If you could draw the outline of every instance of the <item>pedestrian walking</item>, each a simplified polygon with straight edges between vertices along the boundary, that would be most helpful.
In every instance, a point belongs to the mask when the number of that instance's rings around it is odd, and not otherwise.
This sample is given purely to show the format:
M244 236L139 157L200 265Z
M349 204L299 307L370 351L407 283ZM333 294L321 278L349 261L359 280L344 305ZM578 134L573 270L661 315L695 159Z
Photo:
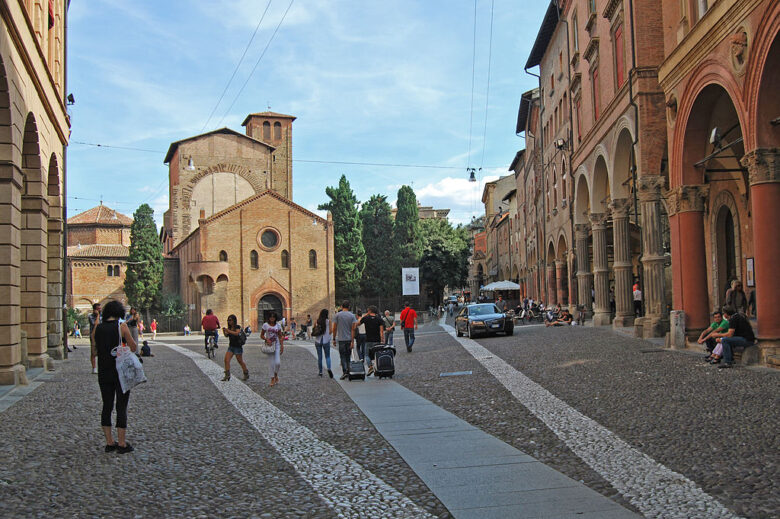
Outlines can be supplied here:
M136 352L137 345L127 324L118 322L124 315L124 307L119 301L110 301L105 306L100 323L93 328L91 335L97 351L98 373L98 381L102 398L101 424L106 439L105 452L116 451L120 453L128 453L135 449L126 441L127 417L127 409L130 392L122 391L116 367L116 349L124 340L132 352ZM112 433L112 414L116 406L116 421L117 441L114 441Z
M633 291L633 301L634 307L635 317L641 317L642 313L642 292L637 283Z
M315 339L315 347L317 352L319 376L322 377L322 360L324 355L326 362L327 372L330 378L334 378L331 369L330 344L331 340L329 312L327 309L322 309L317 319L316 323L311 331L312 335Z
M358 322L356 326L355 344L357 348L358 356L362 362L367 357L365 348L366 344L366 327L362 322L363 314L361 310L358 310L356 318Z
M395 321L392 315L389 310L385 310L384 314L385 338L385 344L389 346L393 346L393 334L395 327Z
M334 337L338 344L342 373L341 380L347 379L349 373L351 351L354 346L355 329L357 322L355 315L350 312L350 301L344 300L341 306L341 310L335 315L331 325L331 335Z
M373 305L368 307L366 315L362 317L359 324L365 331L364 354L368 367L367 376L373 375L374 370L373 363L374 351L378 346L384 342L384 337L385 329L383 320L378 314L378 309Z
M279 381L278 375L280 367L280 357L284 349L284 332L281 323L277 322L277 316L276 312L270 312L265 323L263 325L261 331L261 337L268 346L273 346L273 350L269 355L270 362L269 365L269 372L271 376L270 386L276 385Z
M94 303L92 307L92 313L88 316L90 340L90 358L92 369L92 374L98 374L97 361L97 353L96 346L94 342L94 336L92 332L100 322L101 306L99 303Z
M229 341L229 345L224 357L225 373L222 381L230 381L230 361L234 355L243 371L243 381L249 379L249 372L247 367L243 360L243 346L246 339L245 334L242 341L242 330L238 325L236 315L230 314L227 320L227 327L222 327L223 335L227 337Z
M150 329L152 333L152 340L156 340L156 336L158 325L156 319L153 319L150 325Z
M143 333L145 329L145 326L142 319L139 319L138 322L138 335L142 340L143 338Z
M499 295L497 300L495 304L501 313L505 313L506 311L506 303L501 295Z
M303 328L307 335L307 338L310 339L312 338L312 326L313 324L311 314L307 314L307 317L305 323L303 324Z
M410 307L408 302L404 302L404 308L400 315L401 325L402 325L407 352L411 352L415 339L414 331L418 328L416 311Z
M139 327L138 329L139 320L137 311L135 308L131 307L128 314L125 318L125 320L133 338L134 341L137 345L139 342Z

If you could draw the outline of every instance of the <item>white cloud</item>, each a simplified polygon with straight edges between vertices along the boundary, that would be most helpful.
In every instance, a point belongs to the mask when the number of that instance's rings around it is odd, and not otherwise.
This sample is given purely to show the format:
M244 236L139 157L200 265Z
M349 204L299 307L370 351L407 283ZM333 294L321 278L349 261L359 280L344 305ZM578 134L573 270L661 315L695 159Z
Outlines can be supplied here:
M454 223L466 223L471 220L472 216L478 216L484 213L484 208L481 202L482 193L485 183L495 180L499 177L495 175L488 175L481 178L479 182L473 183L468 181L467 177L446 177L437 181L415 189L418 200L422 205L431 205L436 209L450 208L450 220Z

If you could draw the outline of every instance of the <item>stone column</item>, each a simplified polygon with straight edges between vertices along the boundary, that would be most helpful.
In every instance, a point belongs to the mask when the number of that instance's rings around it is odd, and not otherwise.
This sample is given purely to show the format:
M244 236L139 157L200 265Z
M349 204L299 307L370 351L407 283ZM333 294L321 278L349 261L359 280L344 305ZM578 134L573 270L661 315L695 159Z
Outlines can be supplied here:
M21 272L20 268L21 218L21 191L23 176L20 170L11 163L0 164L0 385L27 384L26 371L21 362L20 329Z
M50 206L49 211L47 256L48 254L47 271L47 348L49 356L59 360L64 357L63 346L63 318L62 297L64 288L62 284L63 258L63 229L62 208L58 206Z
M583 306L586 310L591 311L592 307L591 289L593 281L593 276L591 271L589 249L588 238L588 234L590 227L588 224L577 224L575 227L575 237L576 241L575 249L578 269L577 273L578 287L578 303Z
M764 340L771 341L780 340L780 322L775 314L780 306L780 270L776 267L780 256L780 242L777 238L777 226L780 221L780 148L758 148L745 155L742 160L743 166L747 167L749 174L752 217L756 295L756 313L758 320L758 337Z
M642 328L642 336L646 338L663 336L670 327L666 310L664 266L665 259L663 247L661 217L661 191L664 187L665 181L663 177L656 175L648 175L638 179L638 193L641 215L642 262L643 274L642 278L643 284L642 288L645 312L645 316L639 320L639 324Z
M565 289L565 285L567 282L567 277L565 274L565 269L566 263L562 260L556 260L555 265L557 289L557 302L563 306L565 301L564 294Z
M609 301L609 273L607 249L607 224L608 213L592 213L589 217L591 222L593 238L593 254L594 258L593 265L596 304L593 318L594 326L599 326L608 325L611 319Z
M616 314L613 324L614 327L625 327L633 325L634 320L633 297L632 285L633 281L630 242L629 213L632 207L631 199L615 199L610 204L613 226L613 236L614 256L613 267L615 274L615 292Z
M555 304L557 286L555 280L555 267L554 263L551 263L546 266L547 284L547 289L545 305L550 305Z
M22 213L23 225L21 233L21 302L22 310L21 321L22 329L27 333L28 343L28 355L31 367L48 367L50 360L48 353L47 324L47 248L48 206L46 199L42 197L32 196L22 198Z
M682 309L686 315L686 329L689 336L697 335L709 324L709 295L707 283L703 214L705 204L709 191L709 185L682 185L667 192L672 238L674 297L674 309ZM649 221L643 223L643 230L652 225ZM643 214L645 218L649 217L643 208Z

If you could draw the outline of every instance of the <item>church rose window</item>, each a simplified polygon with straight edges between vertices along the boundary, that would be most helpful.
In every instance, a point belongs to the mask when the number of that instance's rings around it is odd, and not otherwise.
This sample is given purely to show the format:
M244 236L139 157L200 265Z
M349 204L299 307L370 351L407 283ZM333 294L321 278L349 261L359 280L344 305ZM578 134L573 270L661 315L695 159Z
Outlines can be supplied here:
M266 229L261 231L259 239L260 244L264 249L269 250L275 249L279 245L280 241L279 234L275 230L271 229Z

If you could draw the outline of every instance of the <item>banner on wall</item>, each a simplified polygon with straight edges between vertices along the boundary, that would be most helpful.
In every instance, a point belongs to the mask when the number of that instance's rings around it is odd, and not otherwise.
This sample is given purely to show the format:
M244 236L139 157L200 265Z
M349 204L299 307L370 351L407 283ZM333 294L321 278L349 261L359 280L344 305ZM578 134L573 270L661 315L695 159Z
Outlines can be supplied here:
M404 296L411 295L419 295L419 268L402 268L402 293Z

